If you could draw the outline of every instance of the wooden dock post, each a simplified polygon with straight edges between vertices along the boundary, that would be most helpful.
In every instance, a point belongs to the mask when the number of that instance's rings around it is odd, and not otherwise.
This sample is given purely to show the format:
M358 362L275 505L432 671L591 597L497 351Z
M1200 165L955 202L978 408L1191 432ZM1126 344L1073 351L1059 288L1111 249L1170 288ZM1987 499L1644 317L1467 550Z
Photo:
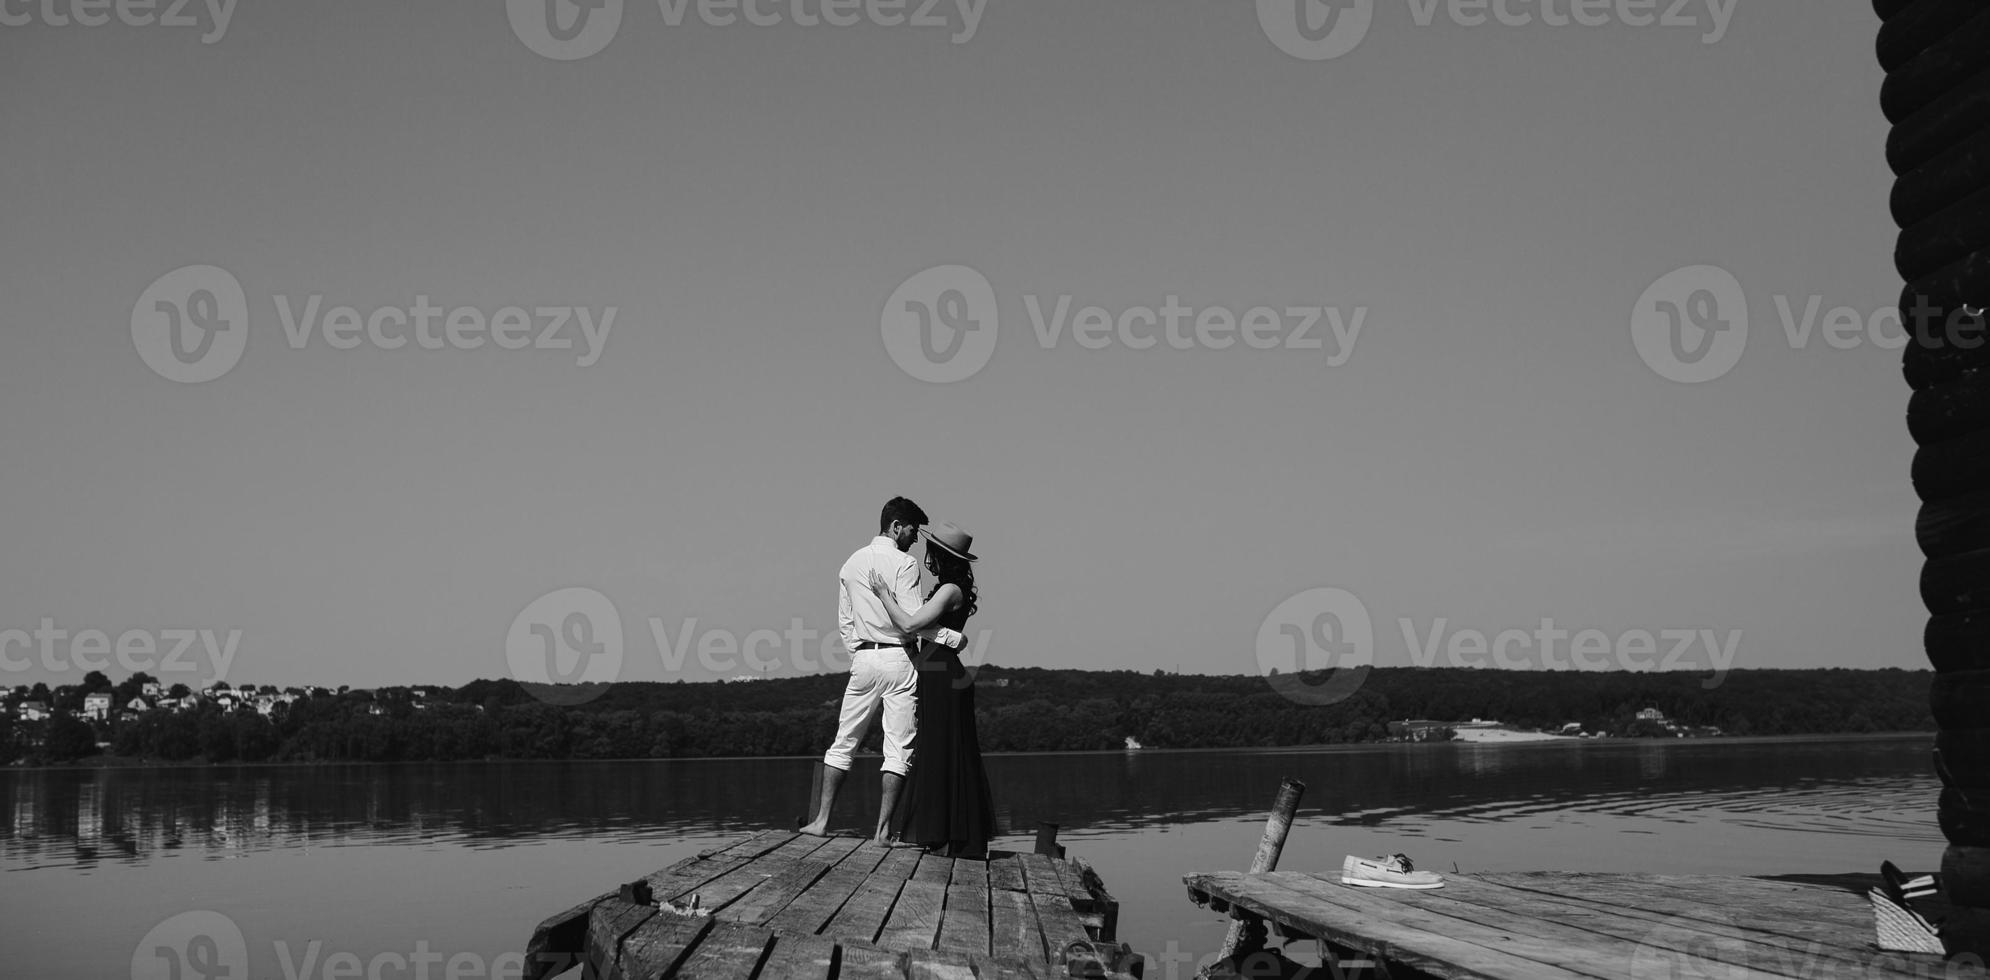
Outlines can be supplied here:
M1054 858L1064 858L1065 848L1055 842L1060 827L1060 823L1043 821L1039 822L1034 849L1034 853Z
M1303 781L1287 777L1282 782L1274 802L1259 846L1249 870L1253 874L1275 871L1293 818L1305 788ZM1261 920L1233 917L1217 957L1217 963L1231 962L1262 949L1266 939L1265 928Z

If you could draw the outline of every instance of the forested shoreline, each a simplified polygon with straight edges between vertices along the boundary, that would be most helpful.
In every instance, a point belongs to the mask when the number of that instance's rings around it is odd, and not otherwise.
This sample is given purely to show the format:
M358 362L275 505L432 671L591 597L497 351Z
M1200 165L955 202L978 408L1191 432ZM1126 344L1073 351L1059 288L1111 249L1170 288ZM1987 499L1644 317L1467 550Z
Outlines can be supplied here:
M1713 685L1706 674L1507 671L1448 668L1378 668L1349 697L1317 706L1287 697L1264 677L987 667L981 670L976 692L981 745L988 752L1114 749L1133 739L1148 748L1242 748L1373 742L1389 739L1391 721L1495 719L1521 729L1556 729L1573 721L1589 731L1625 736L1663 734L1638 720L1638 712L1653 708L1676 724L1738 736L1932 731L1928 671L1819 669L1734 671ZM199 700L190 706L85 719L57 704L47 718L24 720L17 688L0 731L0 764L60 764L106 755L135 762L377 762L488 759L592 759L799 756L821 753L833 733L844 675L712 683L620 683L593 689L532 690L511 680L480 680L459 686L310 692L264 712ZM1303 690L1323 677L1303 675L1273 679Z

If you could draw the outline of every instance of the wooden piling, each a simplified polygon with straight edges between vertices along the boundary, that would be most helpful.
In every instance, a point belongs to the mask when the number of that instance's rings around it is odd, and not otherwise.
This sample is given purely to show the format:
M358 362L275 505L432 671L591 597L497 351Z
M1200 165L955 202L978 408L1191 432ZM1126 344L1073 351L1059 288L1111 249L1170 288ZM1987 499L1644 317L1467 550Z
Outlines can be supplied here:
M1034 853L1054 858L1064 858L1065 850L1062 845L1057 844L1056 839L1060 824L1048 821L1039 823L1034 848Z
M1272 807L1260 844L1251 864L1250 873L1257 874L1276 870L1293 816L1305 789L1304 782L1287 777L1282 782ZM1230 923L1224 942L1217 955L1217 964L1234 961L1239 955L1247 955L1262 948L1266 939L1263 921L1236 917Z

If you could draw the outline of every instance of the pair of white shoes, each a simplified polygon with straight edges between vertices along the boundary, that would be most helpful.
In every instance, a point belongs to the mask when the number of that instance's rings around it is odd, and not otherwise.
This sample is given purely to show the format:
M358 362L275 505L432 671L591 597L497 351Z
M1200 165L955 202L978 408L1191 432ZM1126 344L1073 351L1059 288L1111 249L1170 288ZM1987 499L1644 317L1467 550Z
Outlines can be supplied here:
M1350 855L1345 858L1341 873L1341 882L1346 885L1356 886L1423 890L1441 888L1445 881L1436 873L1415 870L1409 858L1399 853L1374 859L1365 859Z

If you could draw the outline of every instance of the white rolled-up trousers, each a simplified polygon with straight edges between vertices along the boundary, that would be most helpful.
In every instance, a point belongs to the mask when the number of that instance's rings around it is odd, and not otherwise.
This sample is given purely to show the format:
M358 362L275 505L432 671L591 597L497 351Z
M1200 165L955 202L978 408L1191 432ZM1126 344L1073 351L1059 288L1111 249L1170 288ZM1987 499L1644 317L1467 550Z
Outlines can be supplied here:
M850 673L842 701L837 733L823 760L825 765L847 772L853 765L853 754L880 714L883 719L883 771L906 777L910 772L916 728L916 670L904 647L890 647L853 652Z

